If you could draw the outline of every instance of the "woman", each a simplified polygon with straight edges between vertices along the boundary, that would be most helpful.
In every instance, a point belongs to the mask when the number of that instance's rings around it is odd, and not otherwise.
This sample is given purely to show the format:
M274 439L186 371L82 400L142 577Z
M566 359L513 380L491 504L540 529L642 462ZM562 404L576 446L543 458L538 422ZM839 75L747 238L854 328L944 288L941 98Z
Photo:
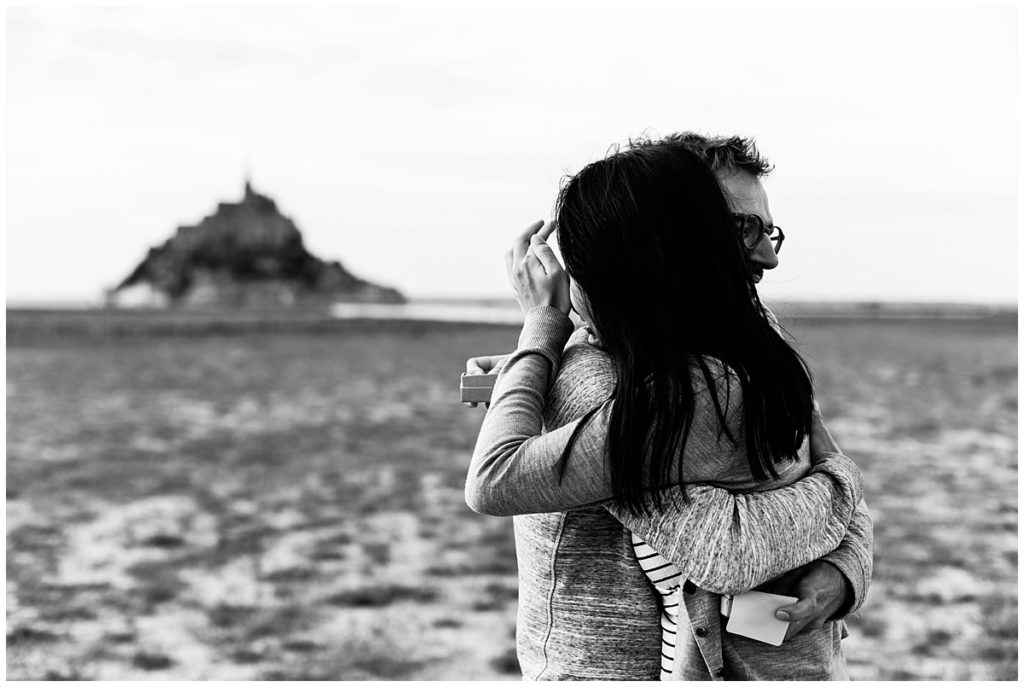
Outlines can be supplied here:
M713 174L694 156L653 146L621 153L587 167L564 188L557 207L561 242L572 286L540 234L521 238L507 260L511 279L527 315L519 347L504 366L474 454L467 483L467 500L474 509L495 514L586 513L605 508L679 567L684 578L711 592L730 593L744 590L826 553L838 543L859 497L859 474L843 456L827 455L812 468L803 444L811 429L811 383L798 357L772 329L758 304L750 300L751 287L727 206ZM561 641L552 614L573 612L548 606L548 619L532 617L530 602L539 590L556 596L569 584L588 584L585 567L561 548L567 522L536 517L515 519L521 583L519 645L524 676L652 679L646 672L615 674L612 666L594 672L587 664L548 650ZM572 328L566 316L571 303L586 316L610 355L615 403L594 406L584 417L540 437L546 390L560 363L562 348ZM605 559L588 554L589 571L602 570L601 580L623 583L623 590L600 582L594 603L608 603L610 620L646 601L627 571L624 543L610 533ZM621 649L623 634L641 636L659 620L562 630ZM702 502L685 520L663 517L681 502ZM682 665L676 654L677 677L692 677L692 666ZM575 566L578 581L549 572ZM777 489L733 496L709 483L739 491ZM715 657L704 656L707 672L716 677ZM557 401L548 411L559 414Z

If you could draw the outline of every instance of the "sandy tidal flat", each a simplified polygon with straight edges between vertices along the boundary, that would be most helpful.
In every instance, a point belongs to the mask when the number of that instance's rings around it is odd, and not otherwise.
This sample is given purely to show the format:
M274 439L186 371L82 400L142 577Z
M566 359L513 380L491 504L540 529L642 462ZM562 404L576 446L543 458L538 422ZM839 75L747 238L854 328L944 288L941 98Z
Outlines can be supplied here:
M515 328L415 326L291 333L98 336L34 333L30 341L9 336L7 355L7 677L19 679L519 679L514 647L516 568L510 520L475 515L463 503L463 479L482 412L457 404L458 376L468 356L510 350L516 339ZM850 620L851 637L844 643L853 679L1015 679L1017 674L1017 388L1015 321L787 321L813 368L821 406L840 444L862 467L875 528L875 579L863 612Z

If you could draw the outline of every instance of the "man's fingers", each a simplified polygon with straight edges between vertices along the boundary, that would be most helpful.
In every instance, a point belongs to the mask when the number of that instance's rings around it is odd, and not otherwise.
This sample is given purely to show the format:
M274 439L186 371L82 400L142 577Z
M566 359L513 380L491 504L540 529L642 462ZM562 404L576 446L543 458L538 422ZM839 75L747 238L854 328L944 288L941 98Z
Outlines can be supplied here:
M787 640L800 633L809 627L808 625L802 622L790 622L783 641Z
M803 622L808 620L815 616L820 610L817 601L815 597L808 597L799 600L797 603L782 607L776 610L776 617L781 620L796 622Z

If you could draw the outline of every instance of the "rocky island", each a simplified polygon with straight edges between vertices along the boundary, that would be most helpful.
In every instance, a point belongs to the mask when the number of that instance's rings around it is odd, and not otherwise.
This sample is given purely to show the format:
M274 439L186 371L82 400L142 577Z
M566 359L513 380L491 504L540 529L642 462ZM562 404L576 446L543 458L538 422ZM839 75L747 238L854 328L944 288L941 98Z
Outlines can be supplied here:
M339 302L404 303L406 298L395 289L371 283L352 274L337 261L325 261L310 253L304 245L301 233L292 220L280 213L274 200L255 191L247 180L243 199L237 203L220 203L216 211L196 225L179 227L174 235L161 245L151 248L144 259L115 287L106 293L108 306L247 307L270 307Z

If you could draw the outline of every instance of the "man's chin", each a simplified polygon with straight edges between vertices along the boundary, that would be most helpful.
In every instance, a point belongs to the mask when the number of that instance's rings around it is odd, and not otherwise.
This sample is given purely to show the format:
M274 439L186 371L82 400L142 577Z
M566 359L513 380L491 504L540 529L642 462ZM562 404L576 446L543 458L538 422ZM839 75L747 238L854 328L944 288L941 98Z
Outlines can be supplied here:
M755 284L759 284L763 277L763 273L752 273L752 280Z

